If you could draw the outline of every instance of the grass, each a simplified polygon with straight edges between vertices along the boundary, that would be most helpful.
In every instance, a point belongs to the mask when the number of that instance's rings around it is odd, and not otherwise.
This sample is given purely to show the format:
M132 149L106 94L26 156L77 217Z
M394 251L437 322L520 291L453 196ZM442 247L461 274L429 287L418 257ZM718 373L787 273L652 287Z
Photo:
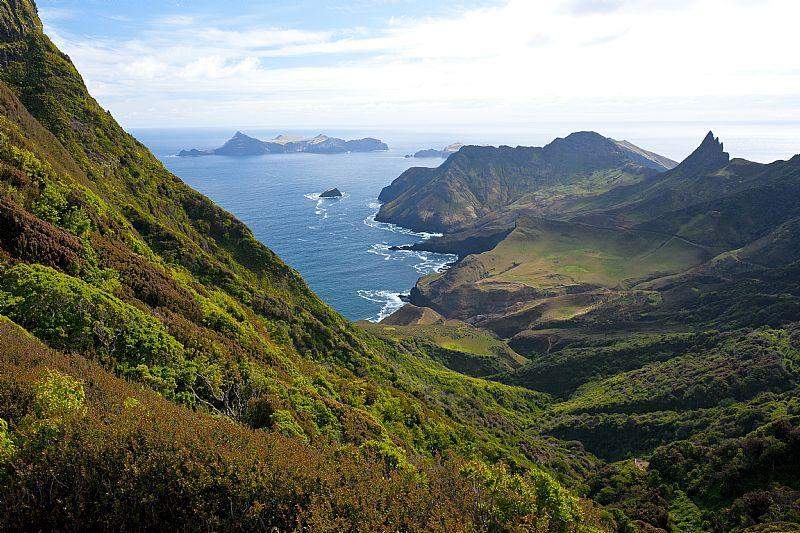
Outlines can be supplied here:
M625 285L635 280L656 274L665 274L681 271L703 261L707 255L704 250L680 240L648 233L598 228L577 224L530 219L519 220L517 229L504 241L480 258L487 271L481 282L514 282L542 289L546 289L565 285L590 284L613 288Z
M481 330L460 321L451 320L444 324L436 324L401 326L386 326L363 324L366 328L395 340L414 340L432 344L446 350L484 358L496 358L503 362L505 366L515 367L525 363L527 359L515 353L503 340L499 339L486 330Z

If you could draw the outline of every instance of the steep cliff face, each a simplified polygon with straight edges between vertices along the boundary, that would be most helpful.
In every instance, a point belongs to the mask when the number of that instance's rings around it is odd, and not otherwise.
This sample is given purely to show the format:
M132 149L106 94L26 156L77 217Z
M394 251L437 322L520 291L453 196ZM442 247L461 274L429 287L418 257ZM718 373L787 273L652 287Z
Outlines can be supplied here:
M554 196L561 200L603 191L617 184L642 181L667 168L666 159L629 145L617 142L593 132L579 132L554 141L543 148L519 147L489 147L467 146L452 155L437 169L411 168L381 192L379 199L383 204L375 219L394 223L420 231L450 232L462 229L490 213L497 214L498 210L528 207L541 210L547 209Z

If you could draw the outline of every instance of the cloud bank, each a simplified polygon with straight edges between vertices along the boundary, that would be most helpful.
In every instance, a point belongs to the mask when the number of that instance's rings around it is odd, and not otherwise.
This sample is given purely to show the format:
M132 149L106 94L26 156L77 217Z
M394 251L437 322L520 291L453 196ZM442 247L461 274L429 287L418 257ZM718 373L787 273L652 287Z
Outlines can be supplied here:
M456 16L433 18L389 18L381 25L324 29L249 24L247 20L213 20L200 16L159 16L157 12L136 34L123 39L79 35L62 30L61 22L69 15L62 9L44 7L41 12L50 35L74 60L97 99L128 126L272 125L279 127L362 125L376 126L494 124L591 117L607 120L696 120L728 118L742 120L782 120L800 114L800 71L797 67L796 21L800 19L800 3L793 0L740 1L706 0L565 0L558 2L510 1L498 6L465 10Z

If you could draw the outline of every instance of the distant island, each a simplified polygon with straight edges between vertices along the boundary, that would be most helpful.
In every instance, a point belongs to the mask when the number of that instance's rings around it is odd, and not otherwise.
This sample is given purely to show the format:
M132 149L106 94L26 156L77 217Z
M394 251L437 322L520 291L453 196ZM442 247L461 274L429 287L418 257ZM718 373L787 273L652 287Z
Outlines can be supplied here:
M185 149L176 154L180 157L195 157L211 155L240 156L248 156L302 152L324 154L331 154L353 152L368 152L388 150L388 145L380 140L368 137L360 139L348 140L332 137L321 134L311 138L306 138L284 135L280 135L268 141L257 139L238 131L222 146L212 150Z
M411 155L406 155L405 158L447 158L452 154L458 152L465 144L457 142L449 145L440 150L432 148L420 150Z

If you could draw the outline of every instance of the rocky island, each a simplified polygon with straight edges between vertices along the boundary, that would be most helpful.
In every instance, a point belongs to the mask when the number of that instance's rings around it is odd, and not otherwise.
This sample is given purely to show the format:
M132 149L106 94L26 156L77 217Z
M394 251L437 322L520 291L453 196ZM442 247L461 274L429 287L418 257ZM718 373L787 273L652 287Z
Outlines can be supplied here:
M208 155L213 155L212 151L195 149L191 149L187 150L185 149L180 151L177 155L180 157L196 157Z
M320 194L321 199L322 198L339 198L343 196L342 192L337 188L333 188L327 190Z
M271 140L265 141L249 136L238 130L223 146L212 150L200 150L196 149L182 150L176 155L180 157L194 157L210 155L239 156L248 156L302 152L322 154L331 154L353 152L368 152L388 150L388 145L380 140L369 137L360 139L346 140L321 134L311 138L306 138L283 135L279 135Z

